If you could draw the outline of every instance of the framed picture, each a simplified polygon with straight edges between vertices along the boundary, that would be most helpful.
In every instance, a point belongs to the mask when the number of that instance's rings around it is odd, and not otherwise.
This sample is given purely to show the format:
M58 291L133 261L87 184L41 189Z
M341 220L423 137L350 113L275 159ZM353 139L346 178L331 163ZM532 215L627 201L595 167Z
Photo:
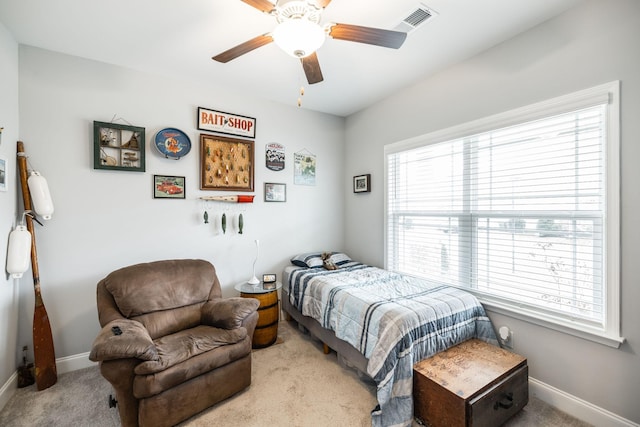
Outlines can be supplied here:
M254 142L250 141L203 134L200 136L201 180L200 190L254 191Z
M102 169L128 171L145 172L145 128L141 127L123 125L112 123L94 121L94 169Z
M185 199L185 177L179 176L153 175L153 197L156 198L181 199Z
M227 134L250 138L255 138L256 122L255 118L232 114L214 110L198 107L198 130Z
M7 183L8 178L7 163L6 159L2 158L0 158L0 191L7 191L8 185L8 181Z
M264 183L264 198L265 202L286 202L286 184L282 183Z
M370 180L371 176L370 174L366 174L353 177L353 193L371 192L371 187Z
M271 283L276 282L276 274L263 274L263 283Z

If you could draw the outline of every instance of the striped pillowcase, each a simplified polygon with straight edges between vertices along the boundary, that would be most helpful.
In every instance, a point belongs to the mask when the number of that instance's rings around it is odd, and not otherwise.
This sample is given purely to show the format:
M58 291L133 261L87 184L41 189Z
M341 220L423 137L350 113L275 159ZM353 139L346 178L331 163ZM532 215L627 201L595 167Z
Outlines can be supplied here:
M290 259L291 263L297 266L305 268L319 268L323 266L322 253L324 252L314 252L312 253L305 253L297 255ZM351 262L351 258L347 255L343 253L339 252L332 252L331 261L338 266Z
M343 253L338 252L334 252L331 257L330 260L335 264L338 266L341 266L352 261L350 257L347 255Z
M316 253L306 253L297 255L291 259L291 263L299 267L312 268L322 267L323 263L321 256L322 253Z

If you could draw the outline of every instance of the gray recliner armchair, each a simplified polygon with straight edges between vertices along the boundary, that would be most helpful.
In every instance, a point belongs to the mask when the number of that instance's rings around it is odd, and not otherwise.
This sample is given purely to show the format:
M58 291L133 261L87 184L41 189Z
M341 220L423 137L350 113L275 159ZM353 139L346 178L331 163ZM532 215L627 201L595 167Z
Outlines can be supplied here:
M97 302L99 321L102 328L93 345L89 358L100 363L101 374L112 384L115 391L122 426L172 426L248 387L251 382L251 357L252 337L258 318L258 300L249 298L222 298L220 286L214 266L205 260L168 260L134 265L114 271L97 284Z

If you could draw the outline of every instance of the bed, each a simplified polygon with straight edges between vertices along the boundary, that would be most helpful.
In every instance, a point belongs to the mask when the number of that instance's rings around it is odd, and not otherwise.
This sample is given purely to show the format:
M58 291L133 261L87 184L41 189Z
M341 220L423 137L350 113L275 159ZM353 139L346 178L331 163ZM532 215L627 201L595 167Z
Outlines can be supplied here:
M472 294L460 289L434 282L403 275L354 261L342 253L332 253L330 261L339 268L331 271L324 268L320 252L297 255L291 259L292 265L285 268L283 274L282 307L285 312L330 348L336 351L341 361L356 369L364 379L372 380L376 384L378 405L372 412L373 427L410 426L413 418L412 380L414 363L474 337L498 345L494 329L482 306Z

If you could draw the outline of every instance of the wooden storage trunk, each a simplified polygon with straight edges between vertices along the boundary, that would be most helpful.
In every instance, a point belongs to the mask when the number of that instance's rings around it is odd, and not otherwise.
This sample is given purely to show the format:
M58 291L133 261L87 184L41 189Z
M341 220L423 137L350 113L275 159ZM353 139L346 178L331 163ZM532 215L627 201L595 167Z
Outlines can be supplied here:
M528 403L528 370L526 358L476 339L472 339L422 361L414 365L413 387L414 399L414 414L419 421L430 427L480 426L495 427L502 424Z

